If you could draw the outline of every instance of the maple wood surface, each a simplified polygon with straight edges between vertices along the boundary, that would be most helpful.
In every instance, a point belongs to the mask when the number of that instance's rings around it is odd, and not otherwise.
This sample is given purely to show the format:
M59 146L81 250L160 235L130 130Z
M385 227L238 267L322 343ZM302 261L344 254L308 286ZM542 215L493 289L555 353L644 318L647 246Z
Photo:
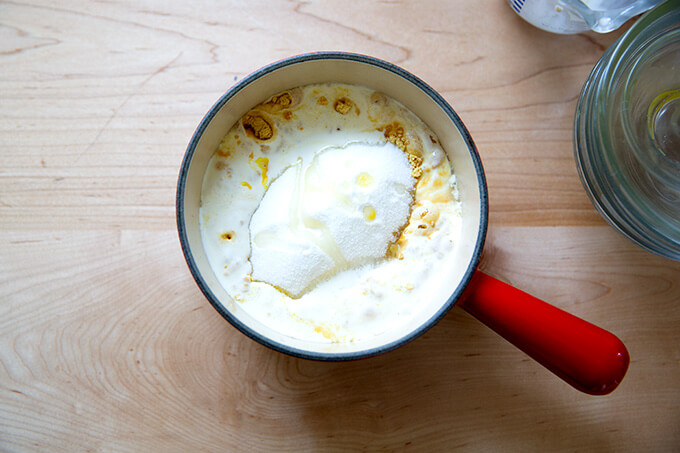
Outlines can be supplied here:
M634 246L605 223L592 206L579 181L572 152L572 118L579 91L594 63L622 32L562 36L543 32L521 21L503 0L306 2L38 0L0 2L0 451L452 451L677 451L680 447L680 263L656 257ZM490 225L482 266L485 271L618 335L630 350L631 366L621 386L607 397L593 397L575 391L457 307L425 335L399 349L379 357L347 363L322 363L292 358L270 350L245 337L218 315L194 284L180 250L175 227L174 203L177 174L187 143L206 111L236 80L277 59L314 50L340 50L368 54L395 63L425 80L452 104L472 134L486 169L490 198Z

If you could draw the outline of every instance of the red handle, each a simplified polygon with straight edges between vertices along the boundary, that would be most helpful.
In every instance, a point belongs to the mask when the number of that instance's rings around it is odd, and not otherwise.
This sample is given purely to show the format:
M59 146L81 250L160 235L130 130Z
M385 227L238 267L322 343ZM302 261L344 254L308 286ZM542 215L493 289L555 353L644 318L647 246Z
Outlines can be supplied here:
M629 364L629 354L622 342L612 334L477 270L459 303L468 312L575 388L591 395L604 395L613 391L623 379Z

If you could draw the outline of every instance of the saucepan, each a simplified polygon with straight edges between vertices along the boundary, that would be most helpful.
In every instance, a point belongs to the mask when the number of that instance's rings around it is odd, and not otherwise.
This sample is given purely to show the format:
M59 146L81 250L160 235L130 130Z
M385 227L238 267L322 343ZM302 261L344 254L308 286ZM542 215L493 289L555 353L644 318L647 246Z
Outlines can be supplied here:
M458 305L577 389L590 394L606 394L614 390L621 381L629 366L629 355L623 343L613 334L554 307L483 272L478 269L487 230L488 214L488 192L482 162L472 138L457 114L441 95L413 74L391 63L364 55L335 52L321 52L296 56L270 64L243 79L222 96L202 120L188 146L179 174L176 204L178 232L184 255L195 281L207 299L222 316L245 335L275 350L301 358L330 361L341 361L371 357L397 348L413 340L437 323L454 305ZM342 83L367 87L397 100L423 120L437 136L455 171L462 207L462 232L456 252L455 264L444 269L434 269L447 284L439 293L431 296L437 299L404 325L376 335L368 340L328 343L313 342L285 335L263 324L240 308L219 282L210 266L202 243L199 218L202 180L210 159L225 133L252 107L287 89L316 83Z

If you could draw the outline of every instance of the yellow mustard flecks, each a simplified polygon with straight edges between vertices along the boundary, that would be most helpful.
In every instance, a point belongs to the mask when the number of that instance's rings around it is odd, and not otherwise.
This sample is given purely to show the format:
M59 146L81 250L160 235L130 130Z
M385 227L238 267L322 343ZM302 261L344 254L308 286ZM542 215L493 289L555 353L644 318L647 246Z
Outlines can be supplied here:
M346 341L346 337L339 337L337 331L339 327L331 325L332 327L322 324L318 324L309 319L304 318L289 309L288 310L288 316L295 321L313 328L313 331L334 343L338 343L342 341Z
M262 184L264 188L266 188L268 184L268 178L267 174L268 170L269 159L264 157L261 157L254 160L257 166L261 169L262 173Z
M416 202L427 200L433 203L446 203L454 199L454 198L449 180L451 176L450 166L446 160L435 171L425 172L418 181L416 188Z
M251 154L249 163L251 167L262 176L262 186L266 189L268 185L268 174L267 176L268 171L269 159L265 157L260 157L253 160L252 153Z
M292 106L293 102L292 96L289 92L285 92L272 98L266 103L275 106L280 110L288 108Z
M403 125L396 121L392 123L383 126L377 129L383 132L385 139L396 146L407 154L408 159L412 169L412 176L416 179L420 178L423 173L422 165L423 161L422 156L422 145L416 136L409 137Z
M244 129L247 135L258 140L262 140L263 141L272 139L275 131L273 121L266 116L263 112L255 111L251 111L242 117L241 122Z
M233 231L229 231L221 234L220 237L221 240L227 242L231 242L234 240L235 236L235 232Z
M378 130L383 131L384 136L388 141L396 146L403 151L406 152L409 141L405 133L404 127L398 122L394 122L386 125Z
M270 98L269 100L253 108L253 110L263 110L271 114L281 114L285 117L292 114L289 110L297 107L301 102L303 95L302 89L298 87L283 92Z
M248 188L250 190L252 190L252 187L248 182L244 181L245 182L241 182L241 185Z
M316 326L314 329L315 332L320 334L325 338L329 340L331 340L338 343L338 339L335 333L329 328L325 326Z
M423 171L421 167L423 160L419 157L413 154L408 154L408 159L412 169L412 175L415 179L422 177Z
M435 227L436 223L439 218L440 214L439 209L434 205L432 205L428 208L423 208L419 211L418 215L422 221L427 223L433 228Z
M398 245L394 243L388 247L387 257L399 258L398 257L400 253L400 249Z
M347 114L351 110L354 105L353 101L350 99L345 97L341 97L335 101L334 106L335 111L341 114Z
M232 149L231 146L224 141L222 141L219 146L217 153L218 155L227 158L225 157L230 157L232 153Z

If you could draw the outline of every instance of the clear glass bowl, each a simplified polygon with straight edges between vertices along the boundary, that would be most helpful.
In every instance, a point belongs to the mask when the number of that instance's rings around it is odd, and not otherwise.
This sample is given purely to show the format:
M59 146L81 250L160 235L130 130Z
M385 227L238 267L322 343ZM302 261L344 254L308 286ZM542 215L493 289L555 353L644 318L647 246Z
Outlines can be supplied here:
M574 132L575 157L582 182L595 207L612 226L632 241L647 250L668 258L680 261L680 0L668 0L645 14L605 52L592 71L582 90L575 113Z

